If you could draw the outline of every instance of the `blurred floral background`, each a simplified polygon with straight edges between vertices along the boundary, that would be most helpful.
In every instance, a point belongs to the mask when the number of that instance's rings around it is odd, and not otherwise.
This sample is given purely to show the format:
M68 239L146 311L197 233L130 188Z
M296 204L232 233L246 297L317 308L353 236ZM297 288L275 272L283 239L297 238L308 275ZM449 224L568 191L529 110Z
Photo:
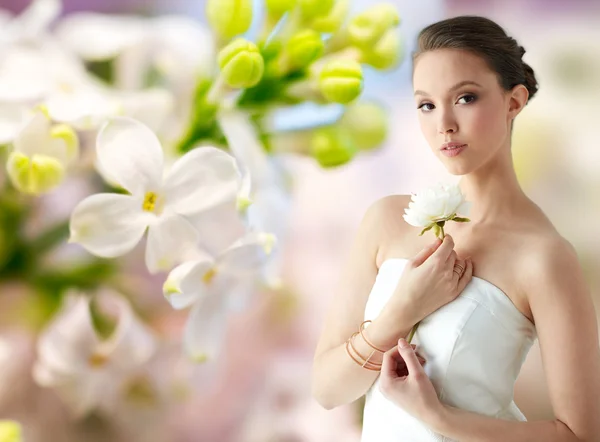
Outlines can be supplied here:
M481 14L496 20L527 49L525 60L534 68L541 90L518 118L513 137L514 162L522 185L577 250L596 303L600 294L600 238L594 222L600 215L600 154L594 132L600 93L600 6L588 1L346 0L198 0L0 0L0 422L0 440L44 441L106 441L315 442L360 440L362 400L327 412L310 397L310 374L314 350L344 258L363 213L374 200L392 193L411 193L437 181L453 181L421 137L412 96L410 55L419 29L432 22L459 14ZM552 418L538 345L532 348L515 387L516 402L530 420Z

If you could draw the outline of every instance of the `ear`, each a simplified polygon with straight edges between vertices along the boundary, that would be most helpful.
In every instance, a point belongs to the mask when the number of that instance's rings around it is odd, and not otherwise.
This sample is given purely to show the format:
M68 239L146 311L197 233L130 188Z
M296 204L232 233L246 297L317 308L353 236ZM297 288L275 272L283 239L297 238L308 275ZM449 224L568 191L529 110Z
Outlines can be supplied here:
M512 88L512 89L509 93L509 117L511 120L515 118L525 106L529 97L529 93L526 87L522 84L518 84Z

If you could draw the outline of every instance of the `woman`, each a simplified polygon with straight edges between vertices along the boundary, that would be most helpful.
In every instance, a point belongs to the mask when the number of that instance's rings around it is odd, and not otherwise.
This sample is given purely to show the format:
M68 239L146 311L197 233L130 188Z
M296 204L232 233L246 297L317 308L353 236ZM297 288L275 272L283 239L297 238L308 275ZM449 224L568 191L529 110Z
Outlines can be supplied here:
M461 176L459 186L472 206L469 223L446 223L446 237L433 243L401 219L411 195L392 195L379 200L368 209L360 225L316 350L313 371L313 396L328 410L365 396L362 442L411 441L600 441L600 355L594 306L573 246L559 234L538 206L526 196L517 181L511 158L511 136L513 121L538 89L533 70L521 60L525 50L497 24L483 17L461 16L434 23L421 31L413 61L413 88L420 126L431 148L450 173ZM539 339L549 392L556 419L529 423L513 401L513 386L534 339ZM403 339L417 322L419 326L413 337L417 350Z

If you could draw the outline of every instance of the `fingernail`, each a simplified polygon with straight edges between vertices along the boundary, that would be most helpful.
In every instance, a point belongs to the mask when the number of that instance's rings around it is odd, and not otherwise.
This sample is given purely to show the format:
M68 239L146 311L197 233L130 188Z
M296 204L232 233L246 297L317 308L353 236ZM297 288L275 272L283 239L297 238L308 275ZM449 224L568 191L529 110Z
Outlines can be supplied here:
M399 346L402 348L409 348L410 346L408 342L403 338L400 338L398 342L399 342Z

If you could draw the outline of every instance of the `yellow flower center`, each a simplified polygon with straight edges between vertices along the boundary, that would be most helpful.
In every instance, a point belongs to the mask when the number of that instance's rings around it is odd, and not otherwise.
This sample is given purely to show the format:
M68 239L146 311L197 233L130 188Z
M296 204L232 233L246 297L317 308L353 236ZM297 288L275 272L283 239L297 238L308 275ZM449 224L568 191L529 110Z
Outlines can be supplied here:
M216 274L216 270L214 268L210 268L204 275L203 278L203 282L207 284L209 284L212 280Z
M88 358L88 362L91 367L95 368L99 368L105 365L108 361L108 357L104 355L98 353L94 353Z
M144 211L153 212L159 215L162 210L162 203L161 199L157 193L153 192L147 192L145 196L144 201L142 207Z
M209 356L205 353L198 353L192 357L193 362L197 363L198 364L202 364L208 361L209 360Z

